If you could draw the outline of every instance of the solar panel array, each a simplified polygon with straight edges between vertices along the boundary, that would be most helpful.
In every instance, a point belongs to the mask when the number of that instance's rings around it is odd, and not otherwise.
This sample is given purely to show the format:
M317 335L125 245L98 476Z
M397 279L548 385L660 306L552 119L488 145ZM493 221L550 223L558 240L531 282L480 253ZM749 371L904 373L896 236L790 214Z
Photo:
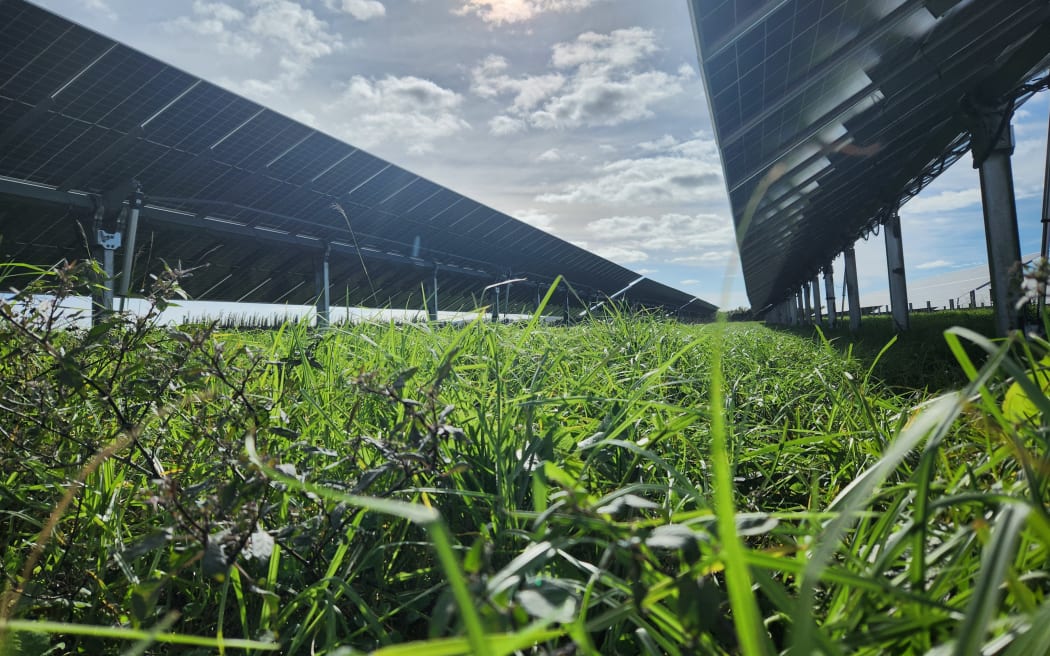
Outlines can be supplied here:
M734 215L746 285L753 309L761 309L786 298L843 250L887 220L899 204L910 198L969 147L968 103L973 99L992 102L1044 71L1050 61L1050 5L1044 0L980 1L960 0L690 0L705 85Z
M486 284L521 276L530 283L511 286L511 307L532 305L536 293L562 274L585 301L616 292L640 277L636 273L354 147L21 0L0 1L0 249L5 259L47 263L60 256L83 257L86 241L77 227L94 205L88 194L107 194L137 179L147 197L136 252L136 288L159 259L196 270L184 285L193 297L214 300L306 303L317 295L314 261L330 247L334 303L417 308L436 271L442 310L471 307ZM640 304L710 313L714 308L686 293L655 283L631 300ZM338 202L350 220L332 208Z

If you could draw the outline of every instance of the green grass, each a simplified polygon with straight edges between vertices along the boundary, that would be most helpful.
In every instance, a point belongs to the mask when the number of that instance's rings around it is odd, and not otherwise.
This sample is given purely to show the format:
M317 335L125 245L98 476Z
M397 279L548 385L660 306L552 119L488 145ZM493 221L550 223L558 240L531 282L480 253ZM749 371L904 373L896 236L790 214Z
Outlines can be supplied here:
M743 324L693 326L613 313L568 328L476 322L462 328L390 323L340 327L320 334L299 323L268 331L235 331L206 326L167 328L117 317L92 330L69 329L45 306L27 314L10 301L0 311L0 544L5 582L0 609L0 654L253 653L353 654L578 653L623 654L758 653L1044 653L1049 537L1045 376L1026 376L1047 345L988 342L975 333L915 317L916 336L929 331L927 346L909 336L889 346L873 327L859 339ZM61 294L77 289L76 271L43 276ZM1012 379L1018 381L1005 412L1001 404Z

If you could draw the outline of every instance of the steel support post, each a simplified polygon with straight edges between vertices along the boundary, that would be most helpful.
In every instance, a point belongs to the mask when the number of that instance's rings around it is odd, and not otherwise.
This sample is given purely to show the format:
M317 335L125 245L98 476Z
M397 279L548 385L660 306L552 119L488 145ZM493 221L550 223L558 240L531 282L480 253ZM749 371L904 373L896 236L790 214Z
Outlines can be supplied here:
M1041 246L1040 253L1042 260L1047 260L1050 253L1050 120L1048 120L1048 125L1046 149L1046 158L1044 176L1044 183L1041 222L1042 226ZM1039 296L1038 303L1039 317L1042 321L1045 306L1046 294L1044 290Z
M317 259L315 265L315 280L317 295L316 307L317 321L317 328L322 329L329 327L331 322L330 309L331 305L330 286L330 246L326 245L322 256Z
M139 215L143 204L143 194L139 185L135 182L135 191L129 198L129 210L126 239L123 245L123 267L121 273L119 294L121 298L121 310L124 309L132 277L134 255L136 244Z
M796 324L801 325L806 324L806 314L804 308L804 304L801 292L800 290L795 290L793 298L797 317Z
M803 301L804 321L807 324L812 323L812 310L809 289L809 285L803 284L801 288L801 293Z
M826 294L827 308L827 324L829 328L834 328L836 324L836 309L834 285L834 277L833 266L829 263L824 270L824 282Z
M494 323L498 323L500 318L499 310L500 302L500 286L493 287L494 297L494 302L492 306L492 311L491 318Z
M969 305L970 309L974 309L977 307L976 298L976 290L971 290L969 294L970 298L970 303Z
M114 253L112 249L96 246L94 258L101 266L103 273L99 285L91 292L91 321L94 326L103 319L105 315L112 311L114 294L113 286L114 278Z
M433 322L438 321L439 315L439 301L438 297L439 287L438 282L437 269L435 268L433 272L431 284L431 299L428 305L428 319Z
M909 304L908 300L901 228L899 214L895 211L884 227L888 275L892 317L896 331L901 332L908 330L909 326Z
M569 291L567 288L564 293L563 312L563 321L565 325L568 325L570 321L570 306Z
M859 290L855 250L852 246L844 250L844 257L846 284L849 307L850 331L855 333L859 331L861 323L861 306L859 296Z
M103 267L105 279L104 286L102 293L102 306L107 311L112 311L114 308L114 287L113 283L115 275L115 256L114 249L108 248L103 248Z
M819 324L823 321L823 317L820 293L819 275L814 277L810 285L814 314L814 323Z
M114 251L120 247L122 239L122 232L119 228L113 232L109 232L102 227L102 212L101 208L96 212L95 223L95 260L101 255L101 261L103 272L103 278L98 290L92 294L92 325L96 324L108 313L114 310Z
M979 170L991 286L991 296L997 331L1003 337L1012 330L1022 328L1023 316L1016 305L1021 296L1021 257L1011 163L1014 146L1009 107L983 109L973 124L972 133L974 167Z

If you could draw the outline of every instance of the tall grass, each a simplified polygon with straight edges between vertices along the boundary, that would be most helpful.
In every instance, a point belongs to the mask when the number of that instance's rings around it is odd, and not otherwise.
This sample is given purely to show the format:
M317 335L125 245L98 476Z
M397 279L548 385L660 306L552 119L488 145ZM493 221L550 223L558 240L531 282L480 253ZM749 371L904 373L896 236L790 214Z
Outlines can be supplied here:
M1038 341L993 343L963 329L949 331L944 342L956 361L957 390L884 384L877 372L914 355L907 345L850 349L839 335L824 339L747 324L688 326L611 310L572 327L475 323L461 327L366 322L319 332L297 322L267 331L234 331L206 324L171 329L116 315L92 330L61 327L32 294L46 288L61 294L78 290L77 271L55 271L0 309L0 519L5 592L0 610L0 653L262 653L344 654L587 653L1046 653L1048 521L1045 375L1030 374L1050 345Z

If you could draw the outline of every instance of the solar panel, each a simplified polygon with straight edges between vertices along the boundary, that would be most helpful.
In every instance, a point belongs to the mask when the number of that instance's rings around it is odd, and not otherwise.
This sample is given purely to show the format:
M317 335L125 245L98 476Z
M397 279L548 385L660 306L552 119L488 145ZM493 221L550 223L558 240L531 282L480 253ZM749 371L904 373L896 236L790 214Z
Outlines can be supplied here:
M968 1L939 2L935 13L921 0L837 0L768 0L764 2L690 1L703 74L738 235L745 281L752 306L760 310L784 299L842 251L884 221L897 206L917 193L946 163L964 153L969 134L964 98L993 98L1022 85L1050 65L1050 5L1036 0L1003 3ZM744 215L752 200L759 200L755 214L748 223Z
M563 276L586 294L611 294L639 276L634 273L347 144L21 0L0 1L0 245L4 257L42 263L88 256L80 226L94 211L93 195L107 199L138 180L146 197L136 247L136 279L163 260L196 269L184 286L195 297L222 300L307 302L315 293L314 264L330 244L333 297L353 303L419 303L421 285L438 271L443 303L467 306L487 283L527 273L533 286ZM690 300L690 295L654 287L653 305ZM529 285L517 285L511 298L524 303L535 295ZM332 208L336 202L346 211L350 223Z

